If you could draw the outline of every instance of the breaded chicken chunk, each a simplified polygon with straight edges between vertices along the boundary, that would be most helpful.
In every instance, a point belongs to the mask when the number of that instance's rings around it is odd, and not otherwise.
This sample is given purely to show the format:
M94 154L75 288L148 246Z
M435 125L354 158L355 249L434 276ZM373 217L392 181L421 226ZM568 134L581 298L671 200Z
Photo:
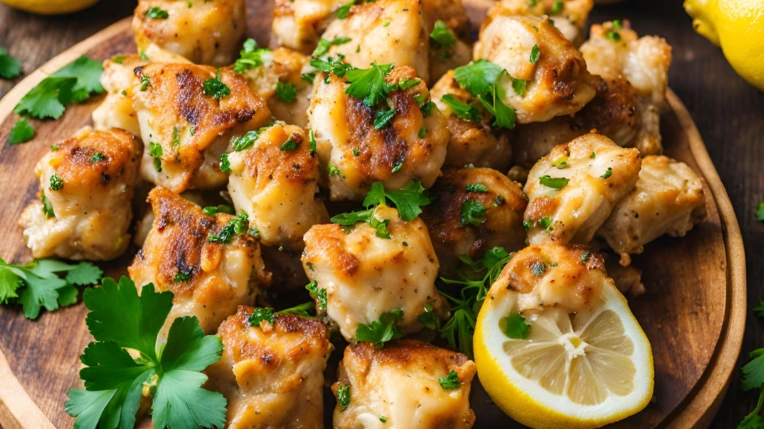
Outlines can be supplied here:
M232 63L235 59L239 47L243 41L246 29L246 0L139 0L134 15L132 26L138 51L146 51L152 45L181 56L196 64L205 64L221 66Z
M469 63L472 58L472 42L470 25L466 11L461 0L423 0L421 3L426 32L429 37L429 82L435 82L450 70Z
M639 129L633 145L639 150L642 156L662 154L662 148L659 123L660 117L660 109L665 101L669 68L672 58L671 47L664 39L653 36L639 37L630 27L628 22L613 21L591 27L589 40L580 47L590 72L607 80L625 78L636 91L638 104Z
M421 429L470 429L476 420L469 403L469 395L472 380L476 373L475 363L460 353L444 349L417 340L401 340L388 343L381 350L369 343L361 342L346 347L338 373L338 380L331 388L339 400L334 412L334 427L338 429L372 428ZM455 386L439 383L440 379L455 379Z
M510 132L504 128L492 126L493 119L478 102L472 104L481 114L481 121L473 121L457 116L451 106L442 100L447 95L455 98L465 104L470 104L473 98L469 92L459 86L455 79L453 71L448 71L432 88L430 94L433 101L447 119L447 127L450 133L450 138L448 142L445 166L460 167L471 164L477 167L486 167L504 171L509 168L512 162L512 147L510 143Z
M537 1L519 0L501 0L489 11L484 26L497 16L532 16L541 17L545 15L549 16L556 28L569 40L577 46L583 42L583 31L590 12L594 4L594 0L541 0Z
M266 125L270 120L270 112L261 98L254 94L243 77L228 70L217 70L208 66L173 64L151 64L136 69L137 81L133 88L133 105L137 113L142 139L146 145L141 166L142 176L152 183L163 186L177 193L190 189L208 189L218 187L226 183L228 174L220 170L220 158L232 138Z
M427 227L441 267L441 276L450 277L459 266L459 256L467 255L474 259L480 259L488 249L502 247L509 252L517 251L524 246L526 235L523 225L523 217L528 201L520 186L498 171L485 168L450 168L444 170L443 176L437 180L430 192L435 198L433 203L423 208L422 217Z
M220 361L207 368L205 372L209 377L206 387L223 394L228 399L226 428L233 429L268 428L323 429L323 371L332 348L327 327L319 319L308 319L288 314L272 316L275 323L263 322L257 327L248 321L253 312L253 307L239 306L238 311L226 319L220 326L217 335L221 338L224 348Z
M272 30L275 37L275 45L293 49L308 55L315 49L321 35L325 30L329 23L339 15L346 18L348 14L347 10L353 4L348 0L276 0L273 15ZM338 10L345 6L344 11L337 14Z
M231 66L232 71L242 73L256 95L265 100L274 118L304 128L307 124L307 113L310 103L309 99L313 89L312 82L313 77L309 63L310 57L286 48L280 48L272 50L245 45L241 56L246 59L251 59L252 63Z
M331 58L344 55L343 61L359 68L366 68L373 62L380 64L393 64L397 67L409 66L416 71L416 76L427 82L429 81L428 57L429 35L425 28L421 7L419 0L379 0L372 2L361 3L351 8L346 19L337 19L332 22L321 37L327 41L336 41L329 47L328 54ZM343 43L336 43L338 38L349 38Z
M333 201L344 200L362 200L374 181L381 181L387 190L398 190L414 179L420 181L425 188L429 188L440 174L441 167L445 159L449 133L446 127L446 120L436 107L428 104L429 94L425 85L411 67L376 66L378 75L384 75L386 83L397 86L383 99L378 101L376 106L371 107L363 100L349 94L347 79L351 73L361 74L361 71L350 71L341 78L332 73L326 83L324 74L317 76L309 113L309 127L314 130L319 158L328 176L330 197ZM406 89L400 88L401 83Z
M251 305L260 287L269 281L269 277L264 270L258 243L246 230L246 221L221 212L213 216L204 215L201 208L164 188L156 187L148 195L155 217L152 230L128 270L129 275L139 289L145 284L152 283L157 291L170 291L174 293L172 309L161 332L166 333L175 318L186 316L196 316L206 334L214 333L225 318L236 312L237 305Z
M303 246L303 235L315 224L328 223L329 217L323 202L316 199L320 170L318 159L311 148L308 136L300 127L279 123L258 132L250 146L240 151L233 151L227 155L231 172L228 187L229 193L236 209L247 213L252 227L258 231L260 240L264 245L273 246L283 245L288 248L301 250Z
M596 234L603 237L614 251L621 255L621 263L627 266L630 262L629 254L641 254L646 244L665 234L675 237L684 236L696 224L704 219L706 214L703 184L697 174L687 165L664 156L648 156L642 159L642 166L635 188L616 205L611 215Z
M581 54L568 39L546 19L527 16L509 16L499 15L481 29L479 41L475 44L473 56L475 60L484 59L496 64L506 70L511 79L505 76L499 81L503 102L515 110L518 124L551 120L554 116L569 115L578 111L596 95L596 81L587 70L587 64ZM525 80L524 90L517 92L513 86L514 80Z
M318 289L326 289L326 311L329 317L337 323L343 336L349 341L356 339L356 330L360 324L369 324L380 319L383 313L402 310L403 314L397 324L404 334L418 331L423 327L416 318L425 312L425 306L429 304L437 315L442 316L446 313L446 302L436 289L434 284L438 273L438 262L424 222L417 218L408 222L401 220L396 209L382 205L377 207L373 214L379 222L389 221L387 228L389 238L382 237L369 223L358 223L348 229L335 224L313 226L304 237L306 247L302 257L303 266L308 277L318 283Z
M137 178L142 145L132 134L120 129L96 130L86 127L72 137L54 145L35 167L35 173L40 182L42 202L34 202L27 207L18 222L24 229L24 239L34 258L56 257L77 260L112 260L121 255L130 243L128 231L132 217L131 202Z
M633 190L639 176L640 160L638 150L620 148L607 138L596 134L588 134L570 142L556 147L531 169L524 190L530 200L524 216L530 244L535 245L547 242L585 244L590 242L595 233L610 215L615 205Z

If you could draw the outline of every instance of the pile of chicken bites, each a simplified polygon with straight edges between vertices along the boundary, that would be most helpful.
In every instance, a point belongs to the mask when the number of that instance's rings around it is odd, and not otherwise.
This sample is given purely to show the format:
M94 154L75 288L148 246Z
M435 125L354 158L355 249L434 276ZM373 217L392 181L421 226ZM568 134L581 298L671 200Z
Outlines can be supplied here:
M348 343L332 389L339 397L349 385L354 400L336 405L334 427L386 427L379 415L402 428L470 428L476 419L468 400L475 364L464 354L424 342L422 314L448 320L449 302L436 287L438 277L457 277L465 254L475 261L495 246L521 254L558 246L604 252L608 270L621 291L636 295L643 291L638 270L630 266L630 256L661 235L682 236L706 216L702 182L688 166L662 155L659 114L665 99L671 48L661 37L638 36L626 20L594 24L586 41L583 31L593 0L500 0L488 13L474 44L461 0L276 0L271 50L245 39L245 0L140 0L132 24L140 54L124 54L105 61L102 83L108 94L93 114L93 125L54 145L36 166L42 197L27 208L21 219L25 241L34 256L99 261L118 259L132 245L140 247L128 272L138 286L152 282L157 290L174 292L173 308L165 330L175 317L195 315L206 333L219 335L225 347L222 360L208 369L209 387L227 396L229 427L323 427L324 373L333 347L329 334L337 331ZM378 182L386 192L424 190L431 203L412 215L385 201L372 208L371 220L341 225L330 221L330 214L357 210ZM261 299L307 294L305 284L315 281L316 319L283 313L252 327L248 319ZM378 346L356 340L356 330L396 311L399 330L407 337ZM445 391L437 382L455 370L459 388ZM235 211L202 209L217 204L231 204ZM165 18L153 18L152 7L168 12ZM479 84L488 74L491 86Z

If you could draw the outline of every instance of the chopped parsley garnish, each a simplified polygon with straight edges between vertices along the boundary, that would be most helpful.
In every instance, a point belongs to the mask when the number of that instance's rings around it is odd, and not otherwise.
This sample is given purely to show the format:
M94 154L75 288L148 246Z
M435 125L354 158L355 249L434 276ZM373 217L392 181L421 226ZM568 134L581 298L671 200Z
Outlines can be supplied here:
M493 125L511 129L515 127L516 114L513 108L507 105L502 101L504 96L503 90L499 83L502 78L507 72L499 66L486 60L479 60L454 70L454 77L461 87L465 89L472 95L477 98L495 119Z
M90 161L91 164L94 163L101 161L102 161L105 159L104 155L99 152L96 152L91 156Z
M534 276L539 276L543 275L546 270L546 265L541 262L536 261L532 266L531 270Z
M0 47L0 78L7 79L13 79L21 75L21 63L16 59L10 56L5 48Z
M478 110L470 105L466 104L451 94L447 94L442 96L441 100L452 109L452 113L459 118L475 122L479 122L482 118Z
M552 224L552 219L547 217L543 217L542 219L538 221L538 225L545 229L543 230L549 231Z
M210 78L205 80L203 86L204 93L209 96L211 96L218 100L227 96L230 94L230 90L228 86L220 80L220 69L218 69L214 78Z
M375 113L374 128L379 130L387 126L398 111L395 108L388 110L379 110Z
M388 419L386 418L388 417L383 416L379 416L379 418L380 422L385 423L386 423Z
M252 146L256 142L259 137L261 133L266 127L256 130L249 131L240 137L236 137L232 139L231 144L233 151L238 152L247 149Z
M142 75L140 79L140 91L146 91L148 87L150 84L150 80L148 76L146 75Z
M337 18L342 19L346 19L349 14L350 8L354 5L356 4L357 0L351 0L351 1L340 7L337 11Z
M309 134L309 142L311 154L315 154L316 152L317 146L317 142L315 138L315 134L313 129L310 129Z
M228 158L229 154L228 152L224 152L221 156L219 166L221 171L224 172L231 172L230 163L230 162Z
M306 82L310 84L313 84L315 77L315 73L304 73L301 75L301 79Z
M439 46L437 47L448 49L456 43L456 38L452 31L450 30L442 20L437 20L434 25L434 27L430 35L431 40L435 42Z
M488 188L483 184L478 183L476 184L467 184L466 187L466 191L469 192L482 193L486 193L488 192Z
M621 40L621 36L618 32L610 30L606 34L606 38L612 41L617 42Z
M278 82L276 89L276 96L280 99L287 103L291 103L295 101L296 97L296 85L289 83Z
M563 11L564 5L564 4L562 0L556 0L553 4L551 12L553 14L558 14Z
M259 327L262 321L267 321L269 324L274 325L275 321L274 319L273 308L266 308L256 307L253 311L248 320L251 326Z
M100 79L103 69L100 61L91 60L88 56L82 56L76 60L43 80L25 95L14 108L14 112L20 115L26 115L38 119L43 119L47 118L58 119L64 114L66 104L85 102L92 94L101 94L104 90L100 83Z
M310 292L311 296L315 298L319 309L321 310L326 309L327 305L327 293L326 289L322 289L318 288L318 284L316 280L312 280L305 288Z
M763 202L759 202L756 212L756 219L761 222L764 222L764 200Z
M179 132L178 128L177 126L173 126L173 139L171 143L172 148L176 148L180 145Z
M374 182L369 192L363 202L363 206L368 208L374 205L383 204L387 204L387 200L391 201L397 209L401 219L405 221L411 221L422 213L421 207L429 205L434 200L428 194L420 182L412 181L405 185L402 189L395 191L386 191L381 182Z
M291 137L285 141L280 147L281 152L282 151L291 151L296 150L299 146L299 142L292 140L291 141Z
M239 57L235 62L232 70L236 73L242 73L248 70L261 66L265 63L266 59L270 59L271 51L266 48L257 48L257 44L255 40L250 38L245 41Z
M373 344L378 348L383 348L386 342L403 337L403 332L395 325L398 321L402 320L404 313L402 309L399 308L383 313L377 321L373 321L369 324L359 324L355 334L356 340L369 342Z
M426 129L424 124L423 124L418 133L418 137L421 138L425 138L426 134Z
M582 262L585 263L588 261L591 255L591 252L587 251L583 253L581 257Z
M390 23L389 21L385 21L383 24L383 27L387 27L391 24Z
M324 60L316 58L312 58L310 62L311 66L327 74L332 73L339 77L345 76L348 70L352 69L352 66L339 60L329 61Z
M331 176L337 176L344 179L346 177L345 176L337 166L331 163L328 167L328 175Z
M609 178L612 174L612 168L610 167L608 167L606 171L601 177L601 178L605 179Z
M157 171L160 172L162 171L161 157L164 155L162 146L160 144L153 142L149 142L149 152L150 156L154 158L154 165Z
M396 173L402 169L404 165L404 161L400 161L395 165L391 171L392 174Z
M531 325L527 324L524 317L521 314L513 312L506 317L501 319L500 323L505 324L503 332L509 339L527 339L530 333Z
M21 118L15 123L10 132L8 138L8 142L11 144L19 144L24 143L30 140L36 135L34 130L25 119Z
M427 303L424 307L424 312L418 316L417 321L425 327L435 330L440 330L440 321L435 313L431 304ZM407 246L406 242L404 242L404 246Z
M622 28L622 22L620 19L616 19L612 21L612 25L614 30L621 30Z
M457 373L455 370L450 370L446 377L439 377L438 381L441 386L444 390L453 389L459 388L460 384L461 384Z
M210 206L204 207L202 211L204 215L209 216L214 216L218 213L223 213L231 215L235 214L234 208L226 204L222 204L217 206Z
M357 99L362 100L368 107L375 107L379 101L386 98L392 87L385 82L385 76L393 69L393 64L379 65L374 61L368 69L362 69L354 68L347 70L346 75L347 79L350 84L346 89L345 93Z
M144 14L147 18L156 19L168 19L169 17L169 13L165 10L162 9L158 7L151 7L151 8L147 10Z
M533 45L530 55L529 60L532 64L536 64L540 57L540 51L538 45Z
M36 319L43 307L49 311L54 311L61 307L69 306L76 302L78 292L75 286L96 284L101 278L102 272L98 267L89 262L82 262L75 264L69 264L53 259L41 259L25 265L18 265L8 264L0 258L0 304L17 303L22 305L24 316L29 319Z
M44 214L48 217L55 217L55 215L54 211L50 202L46 197L44 192L41 192L41 200L43 207L42 209Z
M569 183L569 179L563 177L559 178L553 178L548 175L540 177L539 182L542 185L552 188L557 189L561 189L565 187Z
M595 159L596 157L596 153L594 152L592 152L590 156L590 159Z
M500 195L497 195L495 199L494 206L496 207L500 206L504 204L506 200L504 196Z
M350 386L346 385L343 385L338 388L337 393L337 397L338 403L344 411L349 405L351 400Z
M192 278L192 274L190 273L179 272L174 276L174 281L177 282L187 282Z
M123 55L118 55L120 56L115 56L113 59L114 62L118 64L122 64L124 62L125 56Z
M527 80L521 79L516 79L512 78L512 85L513 89L516 93L522 97L524 97L526 86Z
M157 293L152 284L144 285L139 295L135 285L128 277L122 277L118 283L110 279L105 279L102 287L86 289L83 302L90 311L86 320L89 330L95 340L86 347L80 359L85 366L80 372L86 390L70 389L65 409L68 414L76 418L75 427L87 428L104 427L133 427L144 390L149 389L153 398L151 412L153 426L158 428L205 427L223 427L226 420L226 398L219 393L206 390L201 387L208 377L201 371L220 359L223 349L221 339L214 335L205 335L196 316L176 318L167 333L166 342L159 340L159 333L172 307L173 294L169 291ZM141 357L134 358L124 349L131 349Z
M50 189L54 191L57 191L63 188L63 180L54 173L50 178L49 183L50 181Z
M318 43L316 48L312 54L313 57L319 57L327 53L332 46L345 44L350 42L352 38L346 37L336 37L331 40L324 39L326 38L321 38Z
M421 108L420 109L422 113L425 117L429 116L432 109L435 105L432 101L422 104Z
M244 234L248 225L248 215L244 212L242 212L228 222L226 226L221 231L219 234L212 234L207 237L207 242L229 243L234 236Z
M470 200L466 200L461 207L461 223L463 226L472 225L479 225L485 222L485 213L486 209L481 202Z

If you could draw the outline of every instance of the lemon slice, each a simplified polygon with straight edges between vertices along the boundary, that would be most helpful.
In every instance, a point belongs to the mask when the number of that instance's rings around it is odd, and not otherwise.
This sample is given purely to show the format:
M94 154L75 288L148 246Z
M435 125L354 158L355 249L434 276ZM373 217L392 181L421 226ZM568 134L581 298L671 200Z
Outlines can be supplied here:
M474 341L475 359L481 384L497 405L512 418L525 425L537 428L581 428L598 427L623 419L643 409L652 397L654 372L650 343L629 309L625 299L606 276L588 307L575 312L559 307L538 306L529 310L519 311L528 301L527 297L502 283L506 270L493 286L479 314ZM527 336L509 338L507 323L526 323ZM514 315L515 321L510 321L508 315ZM518 319L519 314L526 320Z

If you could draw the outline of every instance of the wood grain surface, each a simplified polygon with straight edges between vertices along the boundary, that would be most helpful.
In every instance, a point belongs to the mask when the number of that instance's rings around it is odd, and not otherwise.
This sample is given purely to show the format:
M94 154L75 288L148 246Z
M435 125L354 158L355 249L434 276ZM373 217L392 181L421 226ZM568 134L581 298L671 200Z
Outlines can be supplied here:
M671 71L671 85L690 107L740 218L748 252L749 297L753 303L762 297L757 287L761 283L764 248L762 226L754 221L753 210L764 189L764 174L760 171L764 157L759 142L764 126L764 97L738 78L724 61L717 49L693 34L678 2L642 2L595 8L592 21L628 17L640 33L661 34L674 46L674 64ZM701 396L695 391L687 395L698 380L725 325L725 309L731 279L726 276L728 258L742 259L742 255L726 254L718 246L722 239L722 229L718 211L711 205L709 219L685 240L663 239L650 246L647 255L636 259L636 264L646 272L647 296L631 301L663 363L656 374L656 402L622 426L653 426L669 414L678 403L693 410L692 398ZM6 353L16 375L40 408L57 427L69 427L72 421L62 413L66 390L76 382L76 359L87 340L82 321L85 313L83 306L79 305L51 314L44 314L38 322L26 322L18 311L1 311L0 316L0 346ZM8 46L12 54L25 61L24 69L28 73L56 53L119 17L129 14L133 6L126 2L113 0L104 2L89 11L64 17L41 18L0 8L0 45ZM4 194L16 196L17 206L3 206L3 224L14 224L24 201L36 194L36 183L31 179L31 168L50 142L37 140L10 151L0 151L0 180L7 184ZM698 168L688 146L686 129L679 119L669 113L664 116L664 129L669 153ZM731 392L713 426L732 427L752 406L753 398L737 391L737 376L733 376ZM92 108L93 104L74 107L61 122L34 124L41 135L65 137L82 124L82 119ZM28 257L20 243L20 230L1 226L4 239L0 244L0 257L21 260ZM130 47L129 35L93 51L91 55L103 57ZM491 408L486 398L478 396L472 401L479 415L478 427L486 427ZM259 9L250 7L250 32L262 27L254 17L270 16L268 5ZM750 317L747 344L762 343L758 322ZM691 258L675 265L664 263L680 252L685 252ZM701 404L694 408L698 417L711 404ZM12 85L2 81L0 88L1 95ZM721 338L724 350L736 348ZM0 140L5 140L7 122L0 132ZM40 374L49 374L44 380L32 382ZM7 350L22 351L14 356ZM0 406L0 419L6 412ZM677 307L686 312L678 316ZM701 381L712 379L707 375Z

